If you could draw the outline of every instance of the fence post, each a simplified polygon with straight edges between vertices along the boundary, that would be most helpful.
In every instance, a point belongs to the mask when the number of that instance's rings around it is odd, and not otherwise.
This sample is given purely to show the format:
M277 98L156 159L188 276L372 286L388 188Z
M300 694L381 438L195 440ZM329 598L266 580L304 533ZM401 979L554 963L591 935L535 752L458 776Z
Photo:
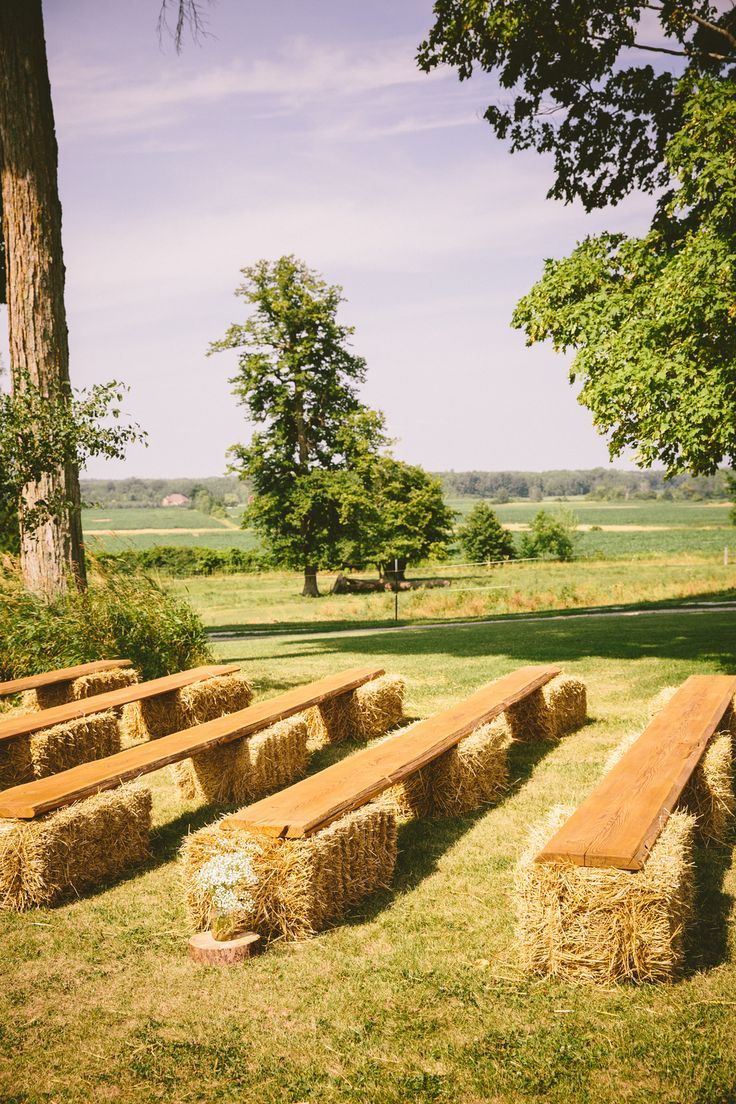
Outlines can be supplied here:
M394 604L395 622L398 622L398 596L399 592L398 569L398 559L396 558L394 562L394 590L395 600Z

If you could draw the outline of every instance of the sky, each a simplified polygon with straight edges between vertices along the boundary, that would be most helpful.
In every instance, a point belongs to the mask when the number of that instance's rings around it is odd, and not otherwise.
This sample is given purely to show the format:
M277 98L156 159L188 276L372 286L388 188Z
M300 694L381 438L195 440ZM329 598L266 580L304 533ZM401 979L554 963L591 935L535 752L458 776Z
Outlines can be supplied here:
M427 77L413 59L432 22L431 0L220 0L207 8L208 34L197 44L187 40L180 56L157 32L158 0L100 4L98 0L49 0L44 4L48 57L58 139L72 380L76 388L115 378L130 385L125 411L148 432L148 447L132 447L125 462L92 461L86 475L101 478L216 475L225 471L227 446L248 440L250 427L230 391L238 354L229 351L207 357L207 347L246 314L235 293L242 267L291 252L345 291L341 319L355 327L354 349L368 360L363 400L384 412L397 457L433 470L586 468L608 463L607 448L568 381L568 362L547 346L526 347L523 335L509 326L514 304L540 276L543 258L564 256L584 235L606 229L638 233L646 228L653 201L636 194L614 209L593 214L544 198L552 180L550 161L533 152L511 155L481 116L498 92L486 74L461 84L450 69Z

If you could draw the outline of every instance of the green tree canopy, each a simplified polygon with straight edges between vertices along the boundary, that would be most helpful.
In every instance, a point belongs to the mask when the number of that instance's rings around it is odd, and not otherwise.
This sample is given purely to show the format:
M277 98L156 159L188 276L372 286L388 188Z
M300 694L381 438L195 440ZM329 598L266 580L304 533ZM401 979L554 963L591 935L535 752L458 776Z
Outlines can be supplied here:
M274 262L263 261L242 270L244 281L236 291L253 310L245 322L231 325L223 339L211 345L210 352L232 349L239 350L238 370L232 380L234 392L257 428L248 444L233 446L234 469L251 482L254 497L243 521L259 529L275 561L305 571L304 594L317 596L316 570L334 565L360 499L357 468L384 443L383 419L360 403L357 391L365 376L365 361L349 349L353 329L337 319L343 289L330 285L295 257L285 256Z
M368 455L360 467L360 502L356 504L352 534L346 543L343 555L344 562L352 565L376 564L382 576L393 578L398 564L398 578L403 579L406 567L430 557L440 559L446 555L448 542L452 539L454 514L445 504L440 480L431 476L421 466L411 465L387 455Z
M570 511L559 511L554 515L544 510L539 510L533 519L528 533L523 534L521 544L521 556L527 558L548 557L564 561L573 560L575 552L575 536L577 528L577 517Z
M635 188L651 193L669 184L669 173L664 156L667 143L681 127L686 100L704 76L732 76L736 65L736 8L703 0L666 0L656 4L643 0L578 0L435 0L435 23L419 49L418 63L426 72L444 63L456 69L461 80L469 78L476 69L494 74L500 86L500 94L484 115L500 138L509 140L513 151L532 148L553 155L555 179L549 195L569 201L578 197L588 210L616 202ZM659 60L657 68L641 62L648 55ZM662 69L663 59L670 59L669 69Z
M471 510L459 531L460 543L464 554L470 562L507 560L515 557L515 547L513 537L510 531L502 526L495 512L484 502L480 502Z
M529 344L550 338L556 350L575 350L569 379L583 383L579 400L593 412L596 427L608 437L612 458L631 448L641 466L663 463L669 473L713 474L724 456L736 463L736 83L706 80L686 105L682 128L667 147L667 165L678 183L658 224L641 240L614 233L585 239L565 260L545 262L543 278L517 306L512 323L526 332Z

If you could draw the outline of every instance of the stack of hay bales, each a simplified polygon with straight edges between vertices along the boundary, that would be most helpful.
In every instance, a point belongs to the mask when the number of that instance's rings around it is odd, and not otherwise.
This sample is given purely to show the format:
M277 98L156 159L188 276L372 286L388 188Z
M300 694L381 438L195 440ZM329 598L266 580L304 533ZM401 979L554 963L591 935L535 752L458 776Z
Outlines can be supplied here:
M692 850L696 819L684 811L673 812L641 871L589 868L562 862L534 862L537 853L573 811L559 807L530 833L528 846L517 867L515 884L518 922L517 937L523 966L530 972L570 980L586 980L603 986L623 981L669 981L682 969L686 928L693 910Z
M202 887L202 874L209 865L221 858L240 857L250 863L256 883L249 882L240 909L233 900L232 916L239 928L254 931L268 939L279 938L290 940L305 938L343 917L350 908L379 888L390 886L397 855L397 834L395 817L371 804L346 815L306 839L279 839L248 832L222 822L207 827L186 838L181 851L183 885L189 919L194 932L209 928L217 912L210 893ZM236 900L239 887L231 887Z
M366 741L382 735L402 721L406 683L403 677L396 675L385 675L368 682L350 692L331 699L307 711L310 750L316 750L328 744L342 743L347 740Z
M201 753L176 765L175 775L178 788L182 798L210 803L248 803L294 781L305 773L308 760L307 741L307 723L304 715L298 715L279 722L250 737L240 738Z
M33 907L50 905L120 873L131 865L143 862L149 857L149 836L151 824L151 792L143 786L132 785L93 796L33 821L0 820L0 909L22 911Z
M112 755L121 749L121 740L117 717L110 711L74 720L0 743L0 788L6 788L52 775L80 764Z
M131 668L116 668L83 676L76 679L24 692L22 702L23 712L33 712L54 707L139 683L139 673Z
M252 699L252 686L244 674L236 673L202 680L180 689L128 704L123 708L122 725L124 746L129 746L167 735L239 710L247 707Z
M578 728L585 723L587 716L587 697L585 684L581 680L571 676L560 675L509 708L506 715L513 739L525 742L535 742L541 740L556 740Z

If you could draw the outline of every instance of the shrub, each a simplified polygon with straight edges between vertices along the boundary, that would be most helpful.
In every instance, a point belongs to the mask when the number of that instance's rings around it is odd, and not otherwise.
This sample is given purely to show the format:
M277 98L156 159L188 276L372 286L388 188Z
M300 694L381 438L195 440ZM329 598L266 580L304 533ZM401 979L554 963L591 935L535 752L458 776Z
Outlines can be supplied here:
M576 537L578 519L572 511L560 510L554 515L540 509L532 521L530 532L523 535L521 545L521 555L528 558L535 557L548 557L566 561L574 560L574 544Z
M105 658L129 658L146 680L210 661L211 657L203 624L187 603L168 594L149 577L116 571L111 565L102 566L92 559L89 588L83 593L73 590L49 602L25 590L16 560L5 556L0 564L0 681Z
M512 533L500 524L494 511L485 503L481 502L470 511L463 526L459 529L459 539L464 553L471 562L512 559L516 556Z

